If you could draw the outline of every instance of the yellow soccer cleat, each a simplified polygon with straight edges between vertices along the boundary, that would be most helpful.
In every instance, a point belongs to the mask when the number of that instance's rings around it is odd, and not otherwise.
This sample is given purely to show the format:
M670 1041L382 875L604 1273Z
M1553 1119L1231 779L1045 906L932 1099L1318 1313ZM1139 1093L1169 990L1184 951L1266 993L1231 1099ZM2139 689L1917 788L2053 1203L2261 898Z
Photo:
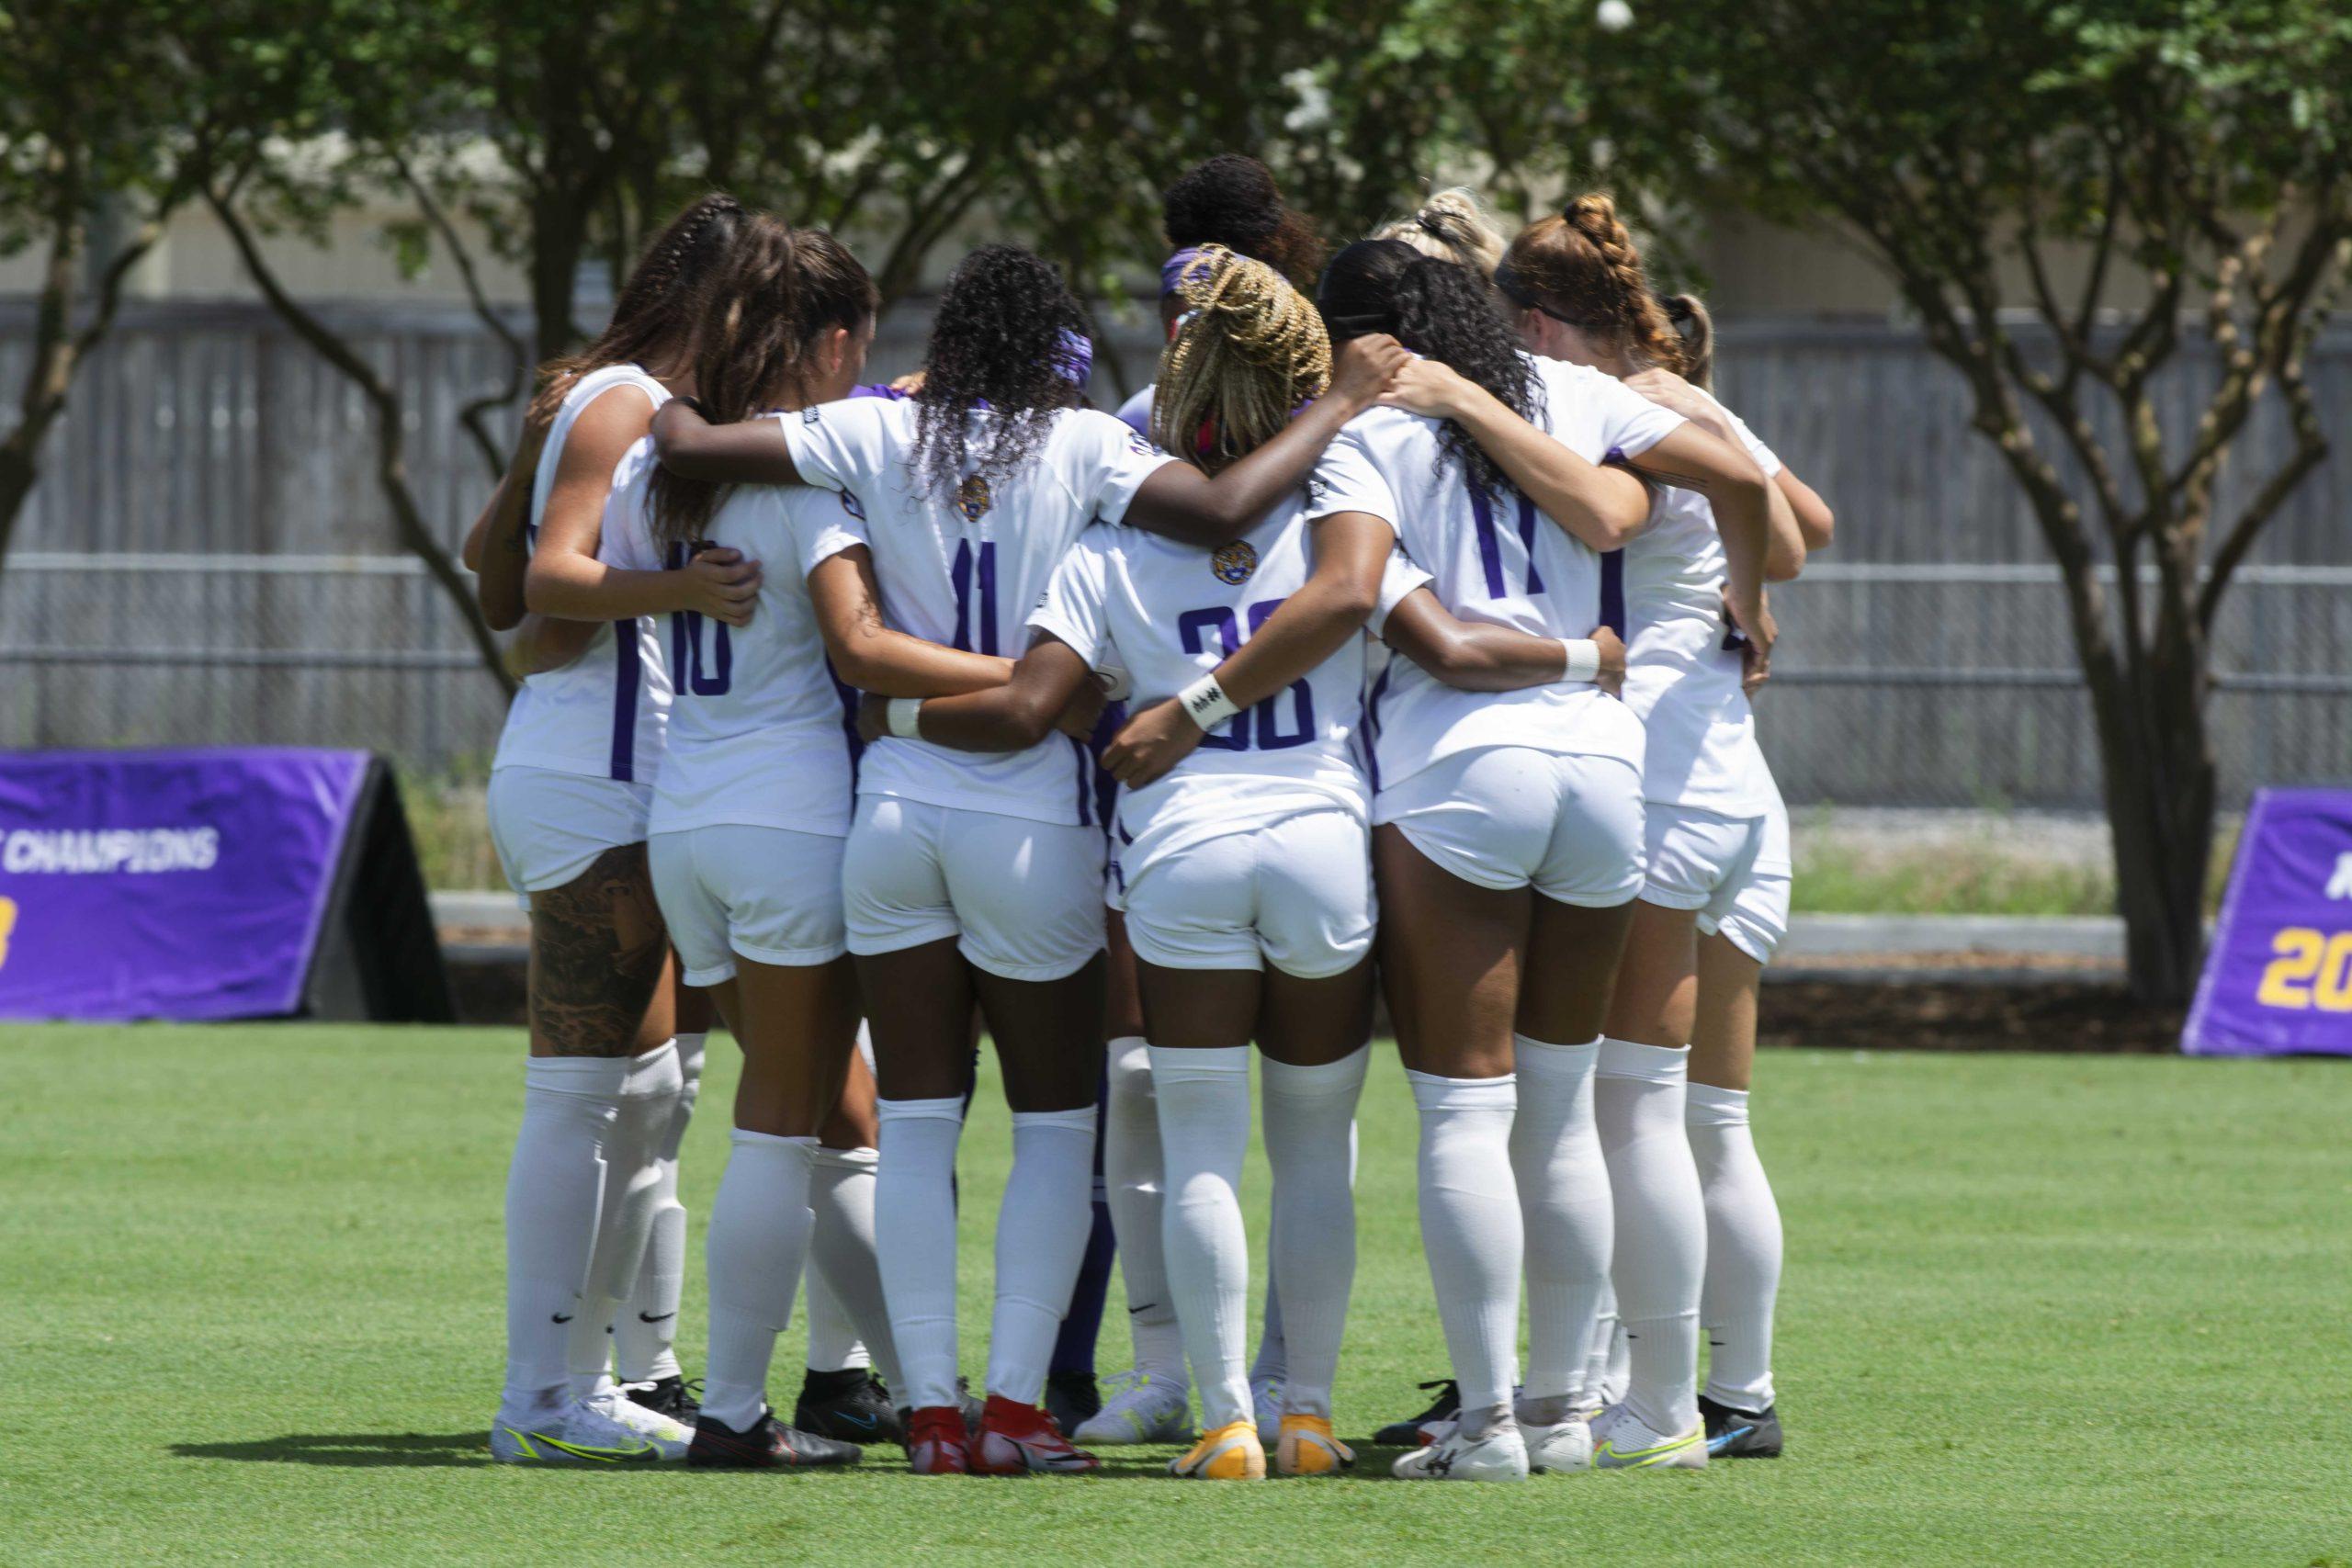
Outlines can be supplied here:
M1265 1454L1253 1420L1246 1417L1205 1433L1182 1458L1170 1462L1170 1473L1181 1478L1227 1481L1264 1479L1266 1473Z
M1331 1474L1353 1466L1355 1457L1352 1450L1335 1438L1329 1419L1313 1415L1287 1414L1281 1418L1276 1464L1281 1474L1294 1476Z

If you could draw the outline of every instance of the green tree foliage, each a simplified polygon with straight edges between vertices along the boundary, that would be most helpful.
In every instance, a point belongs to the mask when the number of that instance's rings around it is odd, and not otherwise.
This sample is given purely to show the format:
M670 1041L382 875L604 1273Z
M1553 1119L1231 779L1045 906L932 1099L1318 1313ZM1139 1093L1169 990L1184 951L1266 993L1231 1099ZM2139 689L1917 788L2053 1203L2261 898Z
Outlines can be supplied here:
M1964 7L1905 0L1655 0L1623 32L1599 36L1580 6L1550 6L1563 32L1584 34L1597 124L1650 186L1695 205L1735 203L1792 224L1836 227L1891 276L1933 348L1967 379L1975 428L1996 446L2065 578L2069 614L2097 723L2134 988L2149 999L2183 998L2194 976L2215 807L2215 761L2207 723L2211 629L2233 575L2287 497L2328 453L2303 358L2342 279L2352 232L2352 14L2334 0L1976 0ZM2259 452L2240 441L2264 401L2275 401L2289 433L2281 450ZM2196 407L2187 424L2158 416L2176 399ZM2245 471L2225 493L2219 483L2233 457Z

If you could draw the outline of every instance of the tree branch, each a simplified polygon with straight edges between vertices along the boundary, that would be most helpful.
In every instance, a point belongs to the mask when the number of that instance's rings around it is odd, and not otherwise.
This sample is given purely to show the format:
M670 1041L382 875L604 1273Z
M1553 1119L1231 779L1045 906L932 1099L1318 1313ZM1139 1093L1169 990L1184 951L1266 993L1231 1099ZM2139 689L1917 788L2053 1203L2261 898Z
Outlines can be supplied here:
M451 253L472 310L505 350L511 369L504 388L468 401L458 416L474 441L494 480L504 473L506 453L486 423L490 410L515 405L528 385L530 364L526 346L491 303L481 282L475 263L440 201L415 173L407 156L396 148L390 151L393 165L419 204L426 220Z
M288 294L263 255L247 223L234 209L234 184L226 193L206 189L203 197L232 242L247 274L271 308L304 343L357 387L375 414L378 442L377 480L393 513L395 526L403 545L421 559L457 610L486 671L510 694L515 681L506 670L498 645L462 572L434 535L404 472L401 411L397 394L355 350Z

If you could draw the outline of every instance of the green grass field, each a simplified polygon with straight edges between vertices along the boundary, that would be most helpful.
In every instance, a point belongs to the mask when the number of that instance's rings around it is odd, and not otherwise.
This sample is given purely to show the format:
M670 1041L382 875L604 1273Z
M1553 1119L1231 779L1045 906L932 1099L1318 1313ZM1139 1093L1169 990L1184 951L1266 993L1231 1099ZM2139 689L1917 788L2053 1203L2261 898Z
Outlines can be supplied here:
M1764 1062L1759 1124L1792 1239L1779 1368L1791 1455L1688 1473L1540 1478L1516 1489L1388 1483L1379 1451L1351 1480L1182 1485L1155 1473L1167 1452L1123 1450L1104 1477L918 1482L884 1453L839 1476L495 1470L483 1455L502 1353L500 1188L520 1096L519 1037L510 1032L350 1028L34 1028L0 1026L0 1379L9 1412L0 1454L0 1562L1499 1562L1672 1561L2352 1564L2352 1349L2345 1316L2352 1279L2352 1072L2341 1062L2227 1065L2148 1058L1777 1053ZM1393 1058L1375 1066L1363 1119L1362 1261L1338 1403L1344 1435L1414 1407L1413 1381L1442 1371L1412 1203L1412 1115ZM966 1366L979 1371L991 1215L1008 1141L992 1082L966 1143ZM719 1041L684 1169L698 1222L718 1174L735 1054ZM779 1349L776 1395L797 1387L797 1344ZM1102 1359L1125 1364L1115 1292ZM699 1296L689 1288L687 1359L699 1361Z

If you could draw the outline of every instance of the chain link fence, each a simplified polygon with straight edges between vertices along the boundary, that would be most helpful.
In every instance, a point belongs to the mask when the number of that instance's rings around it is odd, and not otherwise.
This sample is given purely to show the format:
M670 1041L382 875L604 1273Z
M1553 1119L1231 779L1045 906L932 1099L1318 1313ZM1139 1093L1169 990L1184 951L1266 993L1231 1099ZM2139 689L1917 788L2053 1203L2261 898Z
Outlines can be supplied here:
M392 755L413 778L479 779L494 750L504 705L448 604L419 562L398 557L25 554L0 569L0 743L16 746L279 744L367 747ZM1792 805L2094 808L2099 804L2098 754L2055 568L2028 565L1853 564L1825 559L1774 593L1783 634L1773 682L1758 700L1765 745ZM2212 724L2226 808L2236 808L2258 784L2352 777L2352 567L2255 566L2242 570L2216 630Z

